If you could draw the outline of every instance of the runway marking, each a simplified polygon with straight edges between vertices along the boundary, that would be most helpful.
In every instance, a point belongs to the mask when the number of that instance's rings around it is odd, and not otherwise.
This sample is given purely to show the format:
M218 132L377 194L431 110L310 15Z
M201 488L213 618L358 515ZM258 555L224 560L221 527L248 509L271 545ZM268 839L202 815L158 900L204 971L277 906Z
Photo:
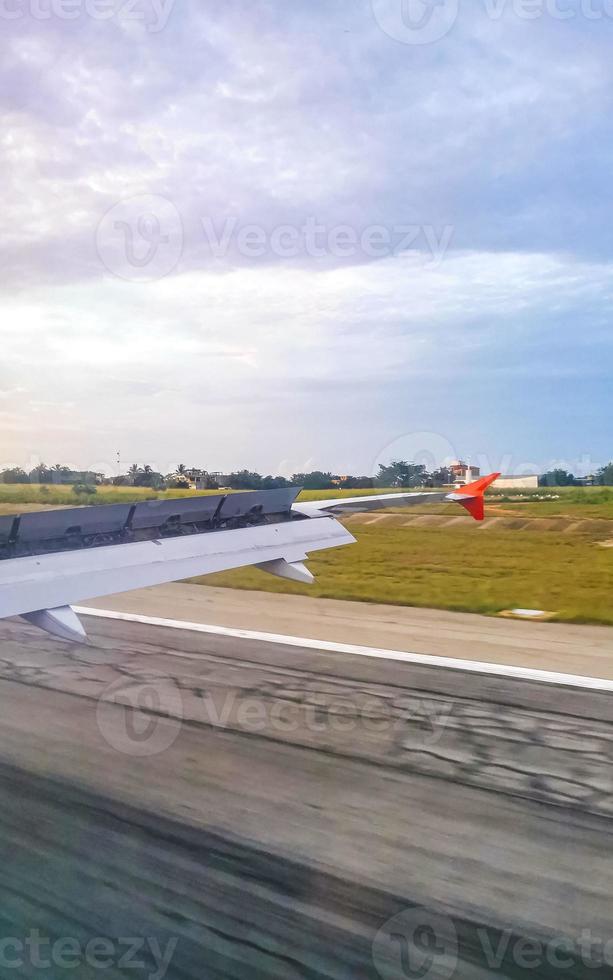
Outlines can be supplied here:
M510 665L466 660L338 643L334 642L212 625L165 619L86 607L74 607L76 614L99 618L222 636L287 646L404 662L420 666L525 680L557 686L565 686L613 693L613 680L553 672Z

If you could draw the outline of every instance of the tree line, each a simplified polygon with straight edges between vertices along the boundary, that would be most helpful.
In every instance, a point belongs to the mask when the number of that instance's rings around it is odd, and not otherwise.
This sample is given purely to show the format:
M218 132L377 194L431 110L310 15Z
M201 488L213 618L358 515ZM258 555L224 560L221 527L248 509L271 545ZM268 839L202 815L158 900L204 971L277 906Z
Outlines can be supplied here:
M540 486L545 487L563 487L582 486L586 485L586 479L577 477L572 473L561 468L551 470L542 475L539 479ZM601 468L594 474L593 485L600 486L613 486L613 462L611 462Z
M0 482L7 484L76 485L93 487L100 485L147 487L155 490L172 489L189 489L192 483L191 477L195 472L203 489L265 490L298 486L313 490L354 489L370 489L378 487L419 487L444 485L453 482L451 471L444 469L429 474L424 465L400 460L386 466L380 465L377 476L338 475L330 471L315 471L296 473L289 478L262 474L246 469L238 470L222 476L181 464L172 473L162 474L149 465L132 464L124 475L108 478L104 474L91 471L75 471L60 463L49 466L42 462L29 471L19 467L7 468L0 472Z
M425 465L396 459L387 465L380 464L378 473L375 477L364 476L340 475L327 471L313 471L293 474L289 479L280 476L264 475L245 469L220 476L181 464L172 473L162 474L149 465L132 464L126 474L116 477L107 477L103 474L91 471L75 471L60 463L51 466L41 463L28 472L20 467L7 468L0 472L0 483L9 484L71 485L81 493L93 493L98 485L132 486L149 488L153 490L176 489L191 489L190 474L197 473L201 489L265 490L299 486L307 490L370 489L383 487L417 489L449 486L456 482L452 471L444 467L429 472ZM582 486L584 481L564 469L552 469L538 478L542 487ZM613 461L596 472L594 479L595 485L613 486Z

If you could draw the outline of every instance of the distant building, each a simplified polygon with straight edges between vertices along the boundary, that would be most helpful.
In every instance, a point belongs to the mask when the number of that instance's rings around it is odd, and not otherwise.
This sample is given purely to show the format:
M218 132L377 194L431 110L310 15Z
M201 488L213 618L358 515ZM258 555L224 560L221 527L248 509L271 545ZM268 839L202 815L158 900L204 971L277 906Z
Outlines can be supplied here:
M184 476L191 484L196 485L198 480L207 477L207 472L197 468L190 468L185 471Z
M538 489L539 485L539 477L536 475L528 475L516 476L510 475L498 477L494 485L494 489Z
M214 472L198 471L197 474L193 471L189 471L194 473L193 480L190 474L188 474L194 485L196 490L205 490L210 488L211 481L221 489L228 486L229 476L220 472Z
M452 479L455 484L462 485L466 485L480 478L481 472L480 467L471 465L459 460L451 463L449 467L452 475Z

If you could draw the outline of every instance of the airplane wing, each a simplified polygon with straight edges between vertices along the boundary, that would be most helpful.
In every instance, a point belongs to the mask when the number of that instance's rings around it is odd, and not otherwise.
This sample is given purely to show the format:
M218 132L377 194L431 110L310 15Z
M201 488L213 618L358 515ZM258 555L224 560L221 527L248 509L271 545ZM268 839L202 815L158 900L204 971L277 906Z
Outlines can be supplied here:
M477 521L484 520L484 493L499 477L501 473L494 473L471 484L462 487L450 493L446 491L438 492L413 492L375 495L350 498L334 498L322 501L301 502L294 505L294 509L308 516L325 513L332 514L350 514L394 507L402 507L436 503L457 502L466 508Z
M80 642L87 636L72 606L92 598L251 565L277 576L309 584L315 580L303 563L310 552L354 543L354 538L333 516L384 506L452 500L463 505L479 520L483 518L483 494L496 475L452 493L403 494L301 503L295 503L299 488L257 492L206 496L115 505L62 509L0 518L0 619L18 615L62 639Z

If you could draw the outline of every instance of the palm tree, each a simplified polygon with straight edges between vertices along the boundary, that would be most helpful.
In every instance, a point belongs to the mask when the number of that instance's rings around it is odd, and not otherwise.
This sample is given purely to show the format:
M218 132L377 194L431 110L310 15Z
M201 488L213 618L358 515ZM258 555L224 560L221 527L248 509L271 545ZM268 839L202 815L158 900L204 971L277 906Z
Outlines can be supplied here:
M40 463L32 471L31 475L34 479L34 482L43 483L47 477L49 470L46 464Z
M70 476L70 472L69 468L64 465L57 463L59 464L54 464L51 468L51 476L53 484L62 484L62 478L66 478Z
M183 463L179 464L176 471L178 476L185 476L187 473L187 467Z

